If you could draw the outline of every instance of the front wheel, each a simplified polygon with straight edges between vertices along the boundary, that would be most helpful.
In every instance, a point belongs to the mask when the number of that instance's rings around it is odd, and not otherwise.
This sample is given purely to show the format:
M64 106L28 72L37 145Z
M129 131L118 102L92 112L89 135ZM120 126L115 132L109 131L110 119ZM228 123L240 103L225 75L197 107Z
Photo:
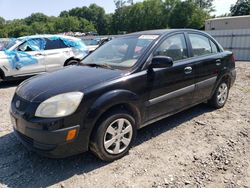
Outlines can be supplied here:
M104 161L113 161L125 156L131 147L134 140L136 136L136 130L135 121L133 117L129 113L121 111L121 112L112 113L101 120L99 125L95 131L92 137L90 147L91 151L99 158Z
M209 104L214 107L216 108L220 108L224 107L225 103L226 104L228 97L229 91L229 87L227 83L228 82L222 81L216 89L214 94L210 100L209 99Z

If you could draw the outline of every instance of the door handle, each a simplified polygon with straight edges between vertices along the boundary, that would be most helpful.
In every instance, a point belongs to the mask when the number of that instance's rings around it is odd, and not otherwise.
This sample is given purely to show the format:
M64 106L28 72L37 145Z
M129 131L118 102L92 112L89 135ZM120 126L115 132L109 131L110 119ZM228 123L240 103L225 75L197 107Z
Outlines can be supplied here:
M184 73L187 74L191 74L192 72L192 67L187 67L184 69Z
M44 54L40 53L36 53L38 54L35 54L35 56L42 56Z
M222 60L218 59L216 61L216 66L220 66L221 65L221 61Z

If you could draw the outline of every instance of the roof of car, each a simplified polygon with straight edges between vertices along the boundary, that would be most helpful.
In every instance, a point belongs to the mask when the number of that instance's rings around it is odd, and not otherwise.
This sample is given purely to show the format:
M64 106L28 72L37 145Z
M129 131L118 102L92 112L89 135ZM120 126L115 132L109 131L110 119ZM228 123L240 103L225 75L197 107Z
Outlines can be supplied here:
M191 29L160 29L156 30L150 30L137 32L128 34L126 35L163 35L171 32L178 31L191 31L202 32L202 31Z
M44 34L40 35L36 35L26 36L18 38L19 39L23 40L21 39L25 39L29 38L27 39L42 38L47 38L56 37L68 39L73 40L80 40L79 38L63 35L57 35L47 34Z

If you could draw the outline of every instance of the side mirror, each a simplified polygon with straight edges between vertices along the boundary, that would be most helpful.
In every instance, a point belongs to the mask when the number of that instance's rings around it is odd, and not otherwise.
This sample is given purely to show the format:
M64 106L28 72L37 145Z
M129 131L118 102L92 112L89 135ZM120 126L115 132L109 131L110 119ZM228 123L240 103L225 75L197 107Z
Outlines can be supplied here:
M165 56L155 56L155 58L154 56L150 65L150 68L165 68L172 67L173 65L173 59L171 57Z

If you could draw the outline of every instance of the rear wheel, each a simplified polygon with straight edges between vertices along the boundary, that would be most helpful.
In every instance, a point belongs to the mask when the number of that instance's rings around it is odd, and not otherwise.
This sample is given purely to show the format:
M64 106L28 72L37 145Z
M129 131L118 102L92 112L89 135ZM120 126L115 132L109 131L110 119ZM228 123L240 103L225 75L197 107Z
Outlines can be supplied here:
M220 108L224 107L225 103L226 104L228 97L229 91L229 87L227 82L226 81L222 81L216 89L214 94L212 98L209 100L209 104L214 107L216 108Z
M80 63L79 60L73 59L71 60L69 60L69 61L65 63L65 66L80 65L78 64Z
M107 161L113 161L125 156L131 147L136 135L135 119L131 115L123 111L119 111L121 112L112 113L101 120L97 129L92 136L90 147L91 151L98 157L102 160Z

